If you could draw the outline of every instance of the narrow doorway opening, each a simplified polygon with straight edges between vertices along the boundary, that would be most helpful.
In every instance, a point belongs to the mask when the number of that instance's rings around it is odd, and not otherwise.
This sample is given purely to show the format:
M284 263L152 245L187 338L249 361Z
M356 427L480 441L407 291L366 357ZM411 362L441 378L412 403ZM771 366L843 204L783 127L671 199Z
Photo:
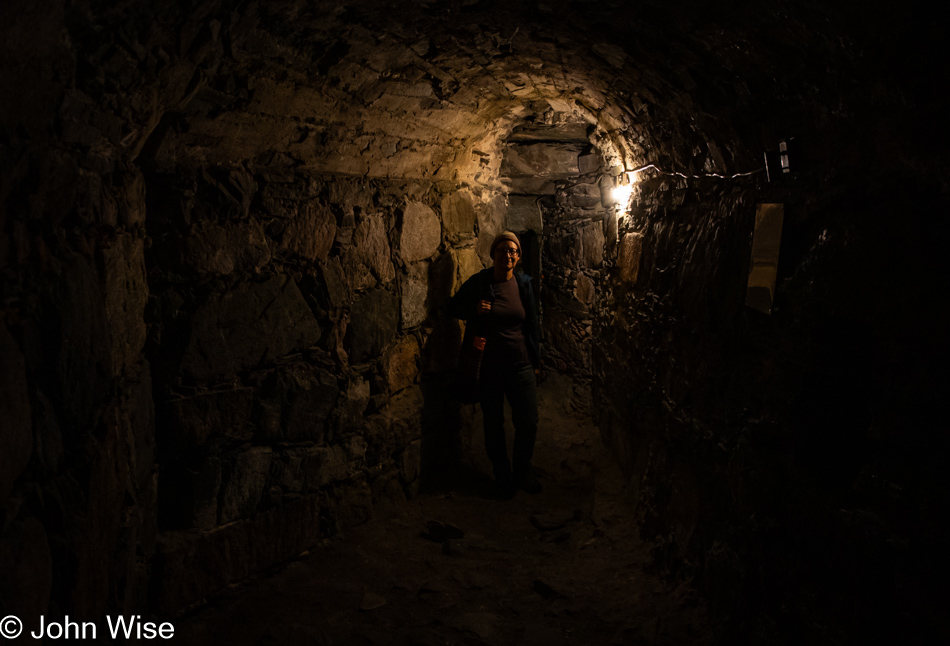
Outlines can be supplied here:
M501 180L509 191L506 227L521 236L524 248L522 270L534 278L539 292L543 338L543 377L546 389L555 393L554 399L563 403L564 413L589 416L591 406L591 340L594 316L597 307L611 218L615 217L611 193L616 181L592 139L596 127L574 113L558 112L542 101L504 142Z

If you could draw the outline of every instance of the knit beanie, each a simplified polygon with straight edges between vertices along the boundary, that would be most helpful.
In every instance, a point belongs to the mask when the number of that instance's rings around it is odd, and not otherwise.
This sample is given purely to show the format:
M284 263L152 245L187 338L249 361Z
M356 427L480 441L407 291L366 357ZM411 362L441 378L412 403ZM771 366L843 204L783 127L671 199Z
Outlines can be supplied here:
M496 248L502 241L512 241L517 247L519 255L521 254L521 244L516 234L510 231L505 231L495 237L490 248L490 256L493 257Z

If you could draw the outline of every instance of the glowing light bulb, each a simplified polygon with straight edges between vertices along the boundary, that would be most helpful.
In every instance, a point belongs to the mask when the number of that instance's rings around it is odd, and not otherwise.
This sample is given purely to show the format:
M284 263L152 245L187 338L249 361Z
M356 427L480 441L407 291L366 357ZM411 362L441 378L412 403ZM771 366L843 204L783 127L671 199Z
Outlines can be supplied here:
M633 187L631 184L617 186L612 189L611 196L615 203L623 207L625 207L629 201L632 193Z

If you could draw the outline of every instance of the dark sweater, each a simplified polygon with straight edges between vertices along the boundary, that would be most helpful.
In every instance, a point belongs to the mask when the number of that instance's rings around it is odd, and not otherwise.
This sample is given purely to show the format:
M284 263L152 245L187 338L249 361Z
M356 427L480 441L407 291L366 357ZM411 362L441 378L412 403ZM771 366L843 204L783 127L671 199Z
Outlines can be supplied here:
M526 314L519 294L517 281L513 276L510 280L490 283L494 299L490 312L486 315L489 319L489 335L483 360L486 367L496 366L503 368L510 366L526 367L529 363L523 331L523 326Z
M485 300L493 303L497 300L492 289L493 275L493 268L487 268L471 276L460 288L447 304L448 311L452 316L467 321L466 326L464 343L471 343L474 336L491 337L494 333L489 316L477 316L476 310L479 300ZM524 319L521 330L528 359L535 368L540 368L540 340L537 305L530 277L517 271L514 275L524 312Z

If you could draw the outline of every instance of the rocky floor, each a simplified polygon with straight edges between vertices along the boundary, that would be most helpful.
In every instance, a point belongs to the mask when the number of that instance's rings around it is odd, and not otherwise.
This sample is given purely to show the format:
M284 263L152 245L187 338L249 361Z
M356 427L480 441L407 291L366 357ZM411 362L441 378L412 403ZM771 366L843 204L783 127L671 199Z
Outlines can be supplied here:
M451 482L429 487L404 505L318 547L268 576L256 577L222 593L204 607L175 622L177 644L416 644L420 645L705 644L712 639L702 603L687 585L670 585L645 572L649 548L638 540L623 493L622 475L606 453L595 427L564 410L564 395L550 387L541 391L541 422L534 466L545 490L534 497L521 492L512 500L501 502L488 498L488 467L478 433L474 433L469 450L471 464Z

